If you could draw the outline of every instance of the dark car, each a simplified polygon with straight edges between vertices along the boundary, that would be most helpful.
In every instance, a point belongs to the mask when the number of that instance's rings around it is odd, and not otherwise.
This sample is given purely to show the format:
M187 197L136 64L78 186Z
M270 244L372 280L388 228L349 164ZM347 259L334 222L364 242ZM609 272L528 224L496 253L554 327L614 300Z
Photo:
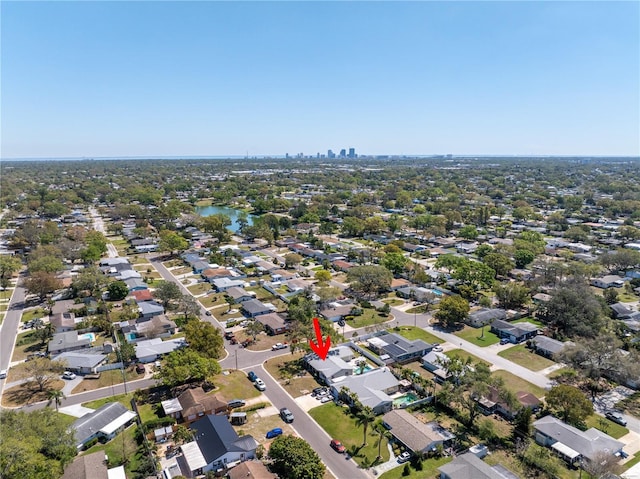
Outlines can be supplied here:
M228 331L224 333L224 337L229 340L233 338L234 338L234 333L230 331Z
M330 446L337 452L342 454L346 452L346 448L345 447L340 441L334 439L330 442Z
M208 316L212 316L212 313L210 311L206 311L205 314Z
M288 408L281 408L280 411L280 415L283 420L287 423L292 423L294 420L294 416Z
M231 408L236 408L245 406L246 402L243 400L239 399L235 399L228 402L228 407Z
M267 439L271 439L283 434L283 430L280 428L274 428L266 433L266 437Z
M616 412L608 412L604 414L606 418L620 425L625 426L627 425L627 421L625 419L620 413Z
M248 378L253 382L259 377L252 371L251 370L248 374Z
M140 363L137 363L135 369L136 369L136 373L141 374L145 373L146 370L144 365Z

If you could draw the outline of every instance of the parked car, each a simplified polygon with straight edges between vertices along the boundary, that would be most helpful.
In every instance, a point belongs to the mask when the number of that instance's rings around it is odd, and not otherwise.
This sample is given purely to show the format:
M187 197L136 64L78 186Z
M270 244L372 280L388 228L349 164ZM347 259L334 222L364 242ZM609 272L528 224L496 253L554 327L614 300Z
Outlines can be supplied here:
M613 422L614 422L620 425L625 426L627 425L627 422L623 416L618 412L612 412L614 411L605 413L605 417Z
M274 428L266 433L266 437L267 439L271 439L283 434L283 430L280 428Z
M234 333L230 331L228 331L224 333L224 337L229 340L233 338L234 338Z
M279 350L287 348L288 345L283 343L277 343L272 346L272 350Z
M500 341L500 345L510 344L508 343L512 342L507 338L502 338Z
M344 445L339 441L335 439L331 440L330 445L336 452L341 453L345 453L346 449Z
M398 462L401 463L408 461L411 457L411 453L410 453L407 451L405 451L398 456L397 459Z
M294 416L288 408L281 408L280 411L280 417L287 423L292 423L294 420Z
M228 407L231 408L236 408L245 406L246 402L243 400L239 399L235 399L228 402Z
M248 374L248 378L253 382L258 378L256 374L252 371L251 370Z
M443 347L438 345L433 348L434 353L435 352L441 352L443 351Z
M0 379L5 379L7 376L7 371L6 369L2 369L1 371L0 369Z
M328 395L321 397L320 402L324 404L325 403L332 401L333 399L331 395Z
M212 313L209 311L207 311L205 312L206 316L212 316Z
M344 319L339 319L341 320L337 320L339 321L337 322L340 327L344 327L346 324Z
M77 377L75 373L69 371L65 371L62 376L63 379L73 380L74 379Z
M266 390L266 386L264 382L259 378L257 378L254 383L255 387L259 390L262 391Z
M136 373L140 374L144 374L146 370L144 365L140 363L137 363L135 369L136 369Z
M321 393L321 392L325 390L325 388L323 387L316 387L318 388L314 388L312 392L313 395L317 395Z

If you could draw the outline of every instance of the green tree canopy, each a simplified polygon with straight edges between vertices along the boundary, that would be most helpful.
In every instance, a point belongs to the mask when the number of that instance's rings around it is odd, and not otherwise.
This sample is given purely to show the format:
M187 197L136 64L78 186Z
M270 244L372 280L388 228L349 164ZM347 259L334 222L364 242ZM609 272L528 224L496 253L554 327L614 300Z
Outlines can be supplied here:
M172 301L177 301L182 298L182 294L180 288L176 283L169 281L159 281L156 286L154 293L154 297L160 300L166 309Z
M406 265L409 261L409 259L401 253L395 252L390 252L385 255L381 261L381 265L391 271L394 275L398 275L404 271Z
M467 318L470 308L468 301L458 295L453 295L444 298L440 303L440 308L435 314L436 319L446 328L454 327L465 320Z
M393 276L391 272L386 267L375 265L363 265L350 268L347 273L347 279L352 289L366 296L371 297L376 295L386 290L390 287Z
M173 231L169 230L162 230L160 233L160 239L159 246L160 250L174 254L174 252L180 252L186 250L189 246L188 241L177 233Z
M168 355L162 368L153 375L165 385L171 387L187 383L209 379L221 371L220 366L216 360L205 356L191 348L179 349L174 351Z
M127 284L123 281L114 281L109 284L107 290L109 293L109 299L113 301L118 301L123 299L129 294L129 290Z
M288 435L280 436L274 440L269 449L269 456L274 460L274 470L283 477L290 479L321 479L325 471L325 467L318 455L304 439Z
M572 386L561 384L551 388L545 397L545 401L551 410L559 414L564 422L574 425L579 425L588 417L593 413L593 405L585 395L578 389Z
M205 357L210 358L218 359L223 356L224 350L223 339L219 330L210 323L196 320L186 322L183 328L186 339L190 346L189 347Z
M600 302L586 285L579 283L570 283L556 289L541 315L545 321L565 335L570 337L578 335L588 337L597 334L603 326L603 309Z

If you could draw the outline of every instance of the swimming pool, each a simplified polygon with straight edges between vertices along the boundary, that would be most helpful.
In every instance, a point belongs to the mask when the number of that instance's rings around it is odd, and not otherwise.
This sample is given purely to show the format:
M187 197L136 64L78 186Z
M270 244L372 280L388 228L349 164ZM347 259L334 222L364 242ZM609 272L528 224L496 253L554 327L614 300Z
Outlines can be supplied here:
M437 296L442 296L443 294L443 292L437 289L430 289L430 293L431 292Z
M95 334L91 332L90 333L86 333L79 335L78 334L78 339L85 339L83 338L89 339L90 343L96 342L95 341Z
M136 334L132 332L128 333L124 333L126 334L124 335L128 342L131 342L135 340L136 338Z
M401 408L406 407L412 403L418 400L419 398L414 392L408 392L394 399L393 400L393 404L394 408Z
M369 364L365 364L363 368L362 368L359 366L354 367L353 372L354 370L354 375L359 375L364 373L373 369Z

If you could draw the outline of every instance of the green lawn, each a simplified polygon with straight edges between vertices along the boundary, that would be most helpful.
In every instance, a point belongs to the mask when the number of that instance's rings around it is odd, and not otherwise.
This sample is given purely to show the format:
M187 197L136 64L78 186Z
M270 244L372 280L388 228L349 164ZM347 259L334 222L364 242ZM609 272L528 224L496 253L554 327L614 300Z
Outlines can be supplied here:
M631 460L624 464L625 471L629 469L640 462L640 452L637 452L633 457L635 458Z
M215 377L214 384L218 388L214 390L214 394L218 394L226 400L239 399L247 399L260 396L260 392L254 387L252 383L243 372L232 370L228 375L220 374Z
M513 323L517 323L528 322L540 327L540 328L544 328L545 324L541 322L541 321L535 318L531 317L526 317L513 321Z
M109 467L113 467L124 464L126 473L128 477L134 477L134 472L138 467L140 456L138 452L138 445L135 440L135 433L137 426L132 425L118 435L112 440L105 444L99 443L87 450L84 454L88 454L99 451L103 451L109 457Z
M441 343L444 341L442 339L420 328L411 326L403 326L399 328L398 332L394 327L393 331L397 333L410 340L421 339L430 344L437 343Z
M483 334L482 328L476 328L465 326L463 330L453 333L457 336L477 346L484 347L499 343L500 339L493 333L489 331L490 327L485 325Z
M618 439L623 436L629 433L629 430L625 427L618 424L608 419L596 414L593 414L587 418L585 422L588 428L592 427L597 429L607 434L616 439Z
M434 308L429 305L419 305L421 306L414 307L406 310L405 312L411 314L423 314L427 312L427 308L430 312Z
M404 304L404 301L400 299L394 298L388 298L382 300L383 302L388 304L391 306L396 306Z
M491 366L491 364L468 352L464 350L460 349L456 349L445 352L448 357L452 358L456 357L461 359L464 361L469 357L473 363L482 363L488 366Z
M382 324L388 321L392 320L392 315L385 317L381 316L375 309L364 309L362 315L358 316L347 316L347 324L352 327L356 329L377 324Z
M499 370L492 373L494 377L499 377L503 379L506 387L514 392L523 391L528 392L539 398L545 397L546 391L542 388L530 383L519 377L505 370Z
M311 409L309 413L331 437L340 440L348 450L353 453L352 448L360 448L363 441L363 428L356 426L356 422L349 412L348 408L337 406L335 403L331 402L324 405ZM378 454L378 434L376 434L370 424L367 433L367 445L358 450L353 456L358 464L361 464L366 457L370 465L375 460ZM381 448L382 462L389 460L389 454L385 438Z
M187 287L187 288L192 294L197 295L201 294L206 293L212 289L212 288L211 284L207 282L202 282L204 283L198 283Z
M260 300L261 301L273 298L273 295L268 291L261 286L255 286L253 287L245 288L246 291L251 292L255 292L256 294L256 299Z
M23 312L22 314L21 321L23 322L27 322L34 319L39 318L46 316L44 309L40 308L34 308L36 309L31 309Z
M82 404L82 406L93 409L97 409L107 403L118 402L125 406L127 409L131 410L131 400L133 397L133 392L128 394L123 394L115 396L111 396L104 398L88 402Z
M533 371L538 371L554 365L554 362L544 357L533 352L527 348L525 344L519 344L521 345L514 346L498 353L498 355L513 362Z
M422 470L418 471L410 465L410 469L411 473L407 476L403 476L404 465L401 465L387 472L380 476L380 479L401 479L405 478L412 479L429 479L437 477L438 472L436 468L443 466L454 459L451 457L444 457L440 458L433 458L422 461Z

